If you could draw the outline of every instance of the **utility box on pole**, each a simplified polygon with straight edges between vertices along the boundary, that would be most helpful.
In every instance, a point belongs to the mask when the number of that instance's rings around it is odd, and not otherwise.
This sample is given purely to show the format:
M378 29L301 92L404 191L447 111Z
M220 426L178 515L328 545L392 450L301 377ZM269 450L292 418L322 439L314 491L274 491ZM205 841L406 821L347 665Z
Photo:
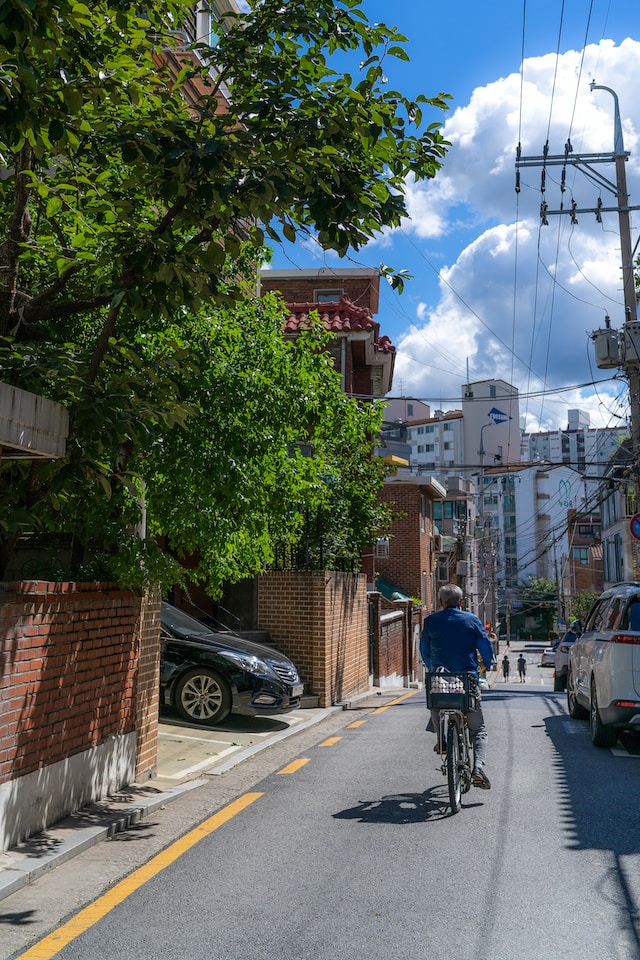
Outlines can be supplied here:
M621 354L621 346L619 332L609 327L594 331L591 336L594 342L596 364L599 369L605 369L620 368L622 359Z

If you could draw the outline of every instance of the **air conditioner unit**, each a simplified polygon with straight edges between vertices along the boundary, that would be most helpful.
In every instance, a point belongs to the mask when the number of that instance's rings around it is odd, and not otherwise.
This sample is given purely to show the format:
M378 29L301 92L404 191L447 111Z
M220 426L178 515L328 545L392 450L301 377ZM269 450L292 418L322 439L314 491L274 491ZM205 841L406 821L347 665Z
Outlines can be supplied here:
M435 535L434 540L435 550L438 552L442 552L444 549L444 539L442 535Z

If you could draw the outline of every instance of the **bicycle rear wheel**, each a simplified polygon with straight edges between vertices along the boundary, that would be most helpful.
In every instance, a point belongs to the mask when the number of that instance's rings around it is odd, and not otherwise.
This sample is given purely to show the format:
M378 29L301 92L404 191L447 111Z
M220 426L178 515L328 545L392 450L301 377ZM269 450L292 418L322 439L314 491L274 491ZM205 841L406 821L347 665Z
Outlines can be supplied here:
M461 777L461 758L460 733L457 722L450 718L447 733L447 770L449 797L452 814L456 814L460 810L462 790Z

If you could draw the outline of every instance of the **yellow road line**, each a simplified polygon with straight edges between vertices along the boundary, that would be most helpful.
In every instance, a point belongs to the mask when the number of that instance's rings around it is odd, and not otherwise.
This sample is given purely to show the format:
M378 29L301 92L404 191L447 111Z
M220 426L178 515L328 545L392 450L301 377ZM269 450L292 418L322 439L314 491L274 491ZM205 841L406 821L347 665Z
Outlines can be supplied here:
M381 713L385 711L391 707L402 702L407 699L415 695L418 691L416 689L410 691L407 693L372 711L372 714L377 714Z
M319 747L328 747L334 745L343 738L339 736L334 737L330 738L319 744Z
M365 718L360 720L354 721L354 722L348 725L348 729L355 728L359 727L367 722Z
M290 774L294 773L306 764L308 763L310 758L301 758L294 761L289 764L284 768L277 773L279 774Z
M243 795L168 847L77 914L73 918L20 955L16 960L49 960L80 935L94 925L128 897L198 843L262 796L263 793L256 792Z

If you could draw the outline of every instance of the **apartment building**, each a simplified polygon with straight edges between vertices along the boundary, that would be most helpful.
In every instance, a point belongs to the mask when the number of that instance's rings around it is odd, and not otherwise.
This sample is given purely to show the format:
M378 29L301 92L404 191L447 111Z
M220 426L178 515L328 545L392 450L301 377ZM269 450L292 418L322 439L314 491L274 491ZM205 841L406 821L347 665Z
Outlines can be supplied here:
M625 438L629 435L629 428L627 424L603 428L591 428L589 413L577 409L568 410L568 422L565 430L547 431L523 434L521 438L521 458L524 462L536 460L567 464L592 476L602 476L607 466Z
M477 493L464 508L450 499L434 504L434 520L442 536L435 577L451 576L453 571L465 570L468 578L464 581L470 606L485 620L504 629L511 610L516 618L523 587L531 577L543 577L557 583L559 598L569 600L576 591L598 592L604 581L619 579L623 570L631 574L633 556L622 528L634 506L618 494L606 500L606 519L611 525L603 543L597 477L601 475L628 432L626 425L607 429L590 428L588 414L578 410L568 410L568 429L519 435L519 400L517 388L501 380L463 384L460 410L430 414L422 401L404 397L407 416L405 426L411 470L432 475L446 487L455 476L465 479ZM459 510L463 509L466 516L463 544L450 537L454 528L460 533ZM393 410L396 415L403 412L395 399Z
M504 622L508 610L515 615L520 607L522 586L531 578L545 578L557 584L558 596L569 595L577 589L595 590L600 582L596 574L589 580L584 569L578 582L576 566L596 569L595 561L600 545L600 530L598 504L598 481L586 480L582 474L568 466L536 463L487 468L482 479L481 513L479 524L483 545L481 549L481 567L484 573L487 606Z

